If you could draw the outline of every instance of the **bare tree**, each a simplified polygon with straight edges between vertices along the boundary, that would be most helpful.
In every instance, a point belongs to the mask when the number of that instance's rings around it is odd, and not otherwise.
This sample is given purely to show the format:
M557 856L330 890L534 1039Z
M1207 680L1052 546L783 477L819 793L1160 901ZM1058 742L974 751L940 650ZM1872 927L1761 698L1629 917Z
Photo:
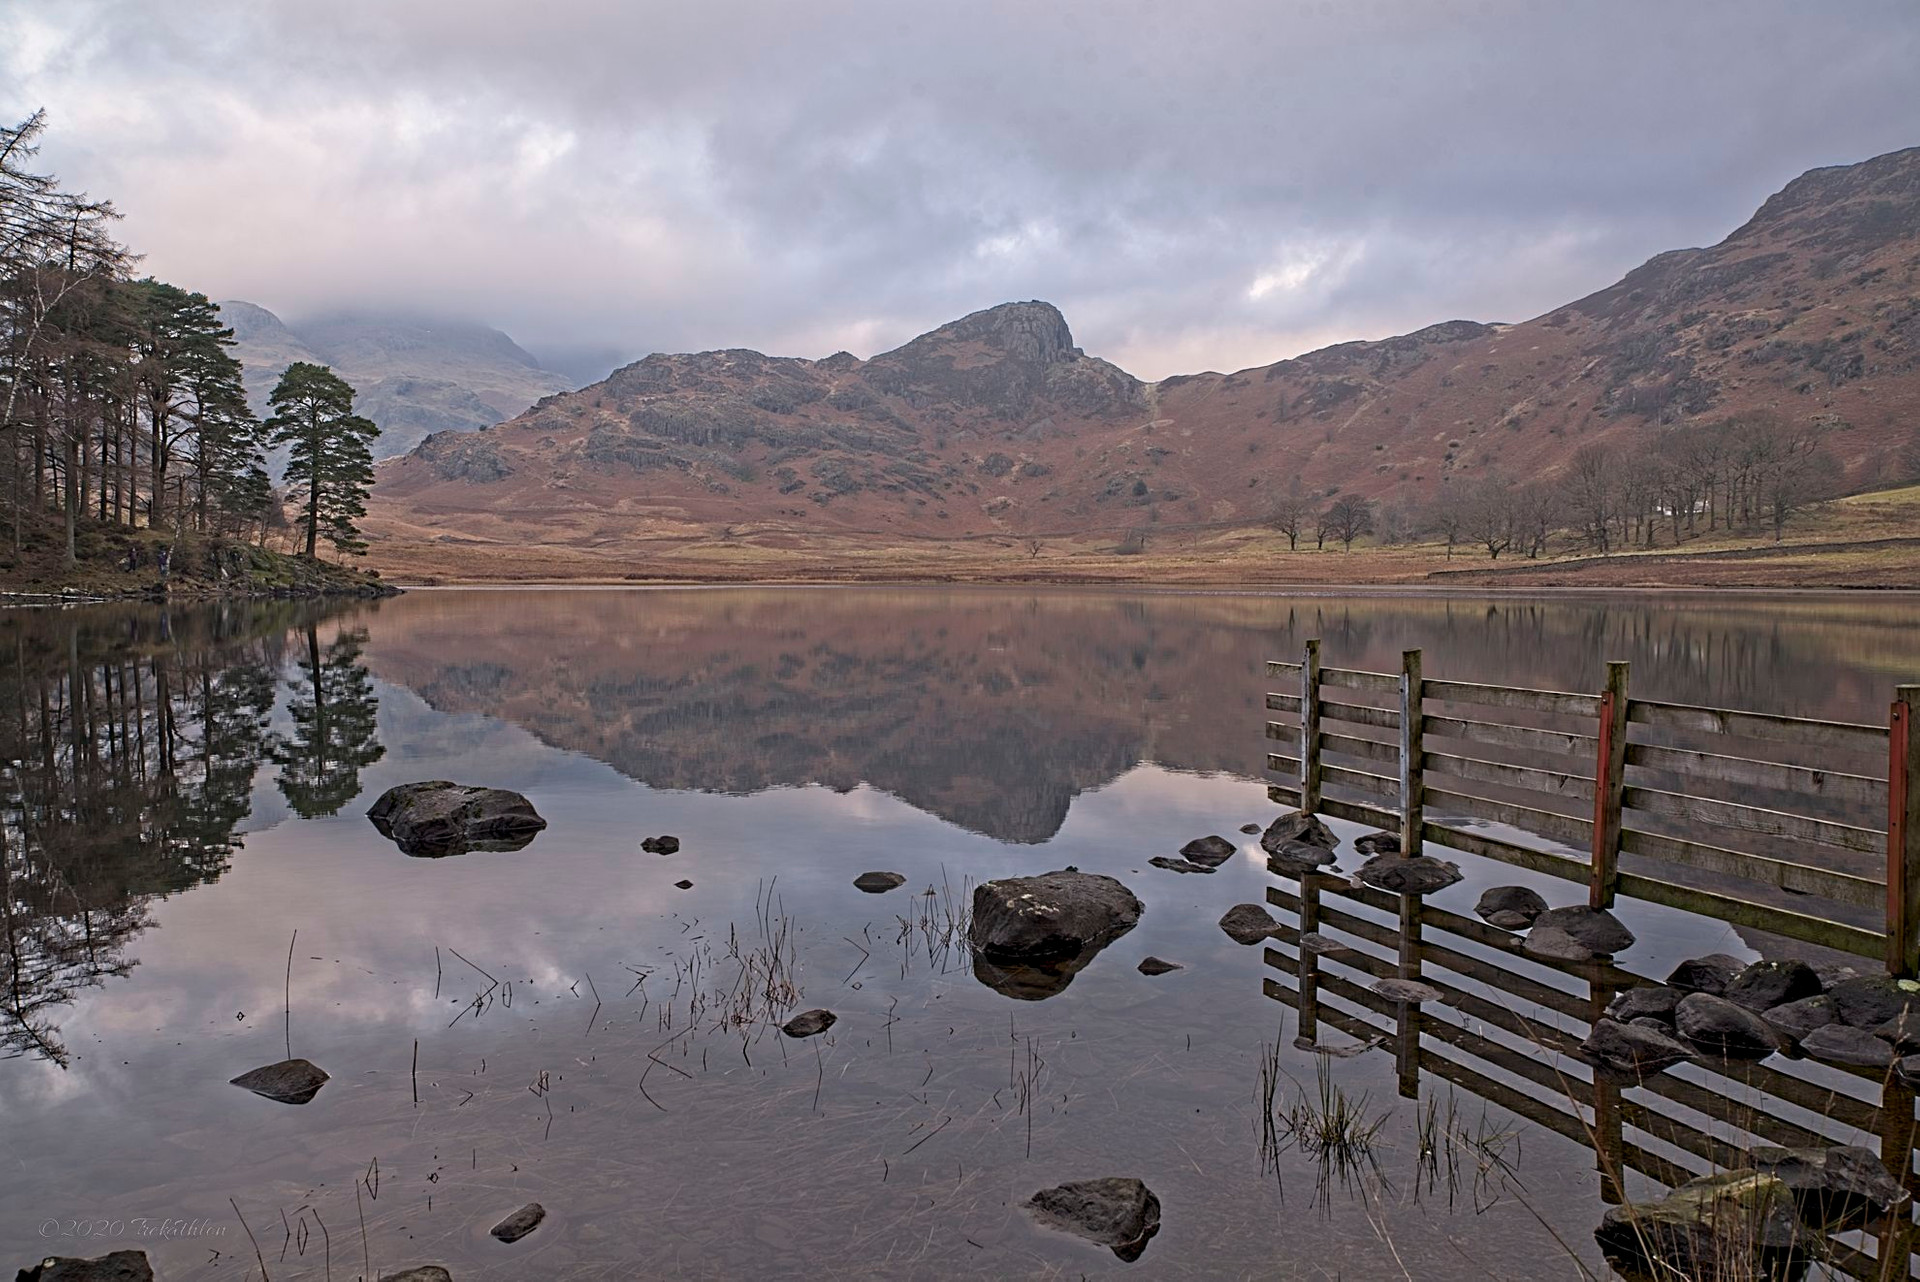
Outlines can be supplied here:
M1461 505L1462 529L1471 540L1487 549L1491 559L1496 559L1513 544L1515 537L1515 491L1510 481L1496 474L1490 474L1474 482L1468 490Z
M1605 445L1589 444L1577 450L1562 477L1560 487L1567 517L1576 533L1602 555L1608 555L1612 545L1612 529L1616 507L1615 496L1615 458L1612 450Z
M1325 513L1324 528L1341 542L1345 551L1350 552L1352 543L1362 535L1372 532L1374 525L1374 506L1371 501L1355 495L1342 495L1334 500Z
M1274 500L1268 512L1267 523L1288 538L1290 551L1296 551L1299 539L1312 511L1312 505L1299 490L1297 483L1288 493Z

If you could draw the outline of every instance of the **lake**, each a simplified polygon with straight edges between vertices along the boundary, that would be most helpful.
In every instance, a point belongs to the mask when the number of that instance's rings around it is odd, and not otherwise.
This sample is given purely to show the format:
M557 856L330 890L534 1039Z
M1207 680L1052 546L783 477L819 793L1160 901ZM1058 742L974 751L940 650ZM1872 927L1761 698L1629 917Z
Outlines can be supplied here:
M1396 671L1403 648L1424 647L1427 676L1596 691L1607 660L1629 659L1638 696L1882 724L1893 685L1920 677L1920 601L1883 596L1338 597L1086 590L773 589L420 591L382 602L98 606L0 616L0 753L4 753L6 1001L0 1020L0 1269L136 1246L165 1278L350 1278L438 1262L458 1277L1606 1277L1592 1233L1606 1205L1592 1150L1457 1082L1420 1074L1408 1099L1391 1047L1329 1057L1298 1044L1300 1014L1262 987L1284 975L1215 924L1277 883L1246 824L1266 824L1263 664L1319 637L1329 665ZM1120 878L1146 905L1140 923L1074 973L1008 975L971 958L963 934L973 885L1071 866ZM386 788L432 778L508 788L526 795L550 825L522 849L411 858L365 818ZM1034 1222L1020 1204L1046 1186L1109 1175L1141 1178L1161 1202L1162 1227L1136 1261ZM1323 1070L1379 1127L1364 1163L1330 1169L1301 1142L1263 1145L1263 1072L1284 1100L1318 1095ZM1640 940L1625 962L1649 975L1706 950L1755 957L1768 942L1668 909L1622 904ZM228 1079L291 1054L331 1074L312 1102L294 1107L237 1089ZM1217 873L1187 876L1146 862L1211 833L1238 845ZM1433 899L1466 912L1481 886L1526 878L1461 856L1468 880ZM507 1247L487 1229L532 1200L548 1211L535 1233ZM777 1024L816 1006L838 1016L826 1035L789 1039ZM874 869L902 874L899 889L868 895L851 883ZM1150 977L1135 967L1150 954L1182 968ZM658 856L640 843L669 833L681 848Z

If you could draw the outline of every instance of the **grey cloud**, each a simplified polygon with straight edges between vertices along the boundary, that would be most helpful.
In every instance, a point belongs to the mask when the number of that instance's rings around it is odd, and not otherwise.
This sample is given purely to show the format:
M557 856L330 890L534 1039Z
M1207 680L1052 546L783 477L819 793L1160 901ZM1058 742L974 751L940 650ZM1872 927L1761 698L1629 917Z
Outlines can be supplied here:
M53 110L52 161L128 209L127 233L163 275L293 312L380 304L464 312L505 327L534 349L748 346L813 356L843 345L870 352L984 304L1038 295L1061 304L1083 345L1150 376L1275 359L1322 341L1389 334L1453 316L1515 320L1605 284L1655 251L1717 239L1797 172L1920 142L1920 13L1906 0L1823 7L1785 3L1262 2L900 5L894 2L607 6L576 0L339 0L66 1L0 19L1 103Z

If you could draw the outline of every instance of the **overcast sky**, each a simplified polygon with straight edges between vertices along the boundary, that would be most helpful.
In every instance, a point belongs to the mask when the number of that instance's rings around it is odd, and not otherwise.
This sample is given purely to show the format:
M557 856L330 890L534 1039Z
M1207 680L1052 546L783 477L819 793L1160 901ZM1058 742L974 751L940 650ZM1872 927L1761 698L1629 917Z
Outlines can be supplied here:
M5 0L0 5L0 110L49 109L44 165L125 211L124 236L155 274L212 296L249 298L292 318L336 308L403 308L495 323L539 353L598 348L625 355L734 345L813 357L844 347L864 357L983 305L1038 296L1062 306L1082 346L1145 377L1259 364L1338 340L1384 336L1448 318L1522 319L1605 285L1658 250L1716 241L1798 172L1920 144L1920 2L1883 3L1266 0L1053 2L436 0Z

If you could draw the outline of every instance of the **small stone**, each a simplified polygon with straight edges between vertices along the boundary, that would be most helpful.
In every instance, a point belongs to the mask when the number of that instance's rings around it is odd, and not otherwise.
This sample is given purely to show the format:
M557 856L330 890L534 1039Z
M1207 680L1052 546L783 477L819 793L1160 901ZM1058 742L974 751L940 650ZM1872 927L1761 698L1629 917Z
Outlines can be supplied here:
M71 1257L45 1257L31 1269L23 1269L16 1272L17 1282L153 1282L154 1274L144 1252L136 1250L123 1250L90 1259Z
M1188 873L1211 874L1215 872L1215 868L1168 856L1157 856L1147 860L1150 865L1184 874Z
M1248 823L1241 826L1239 830L1242 834L1253 835L1258 834L1262 831L1260 825L1256 823Z
M684 890L691 889L694 884L690 880L682 879L673 884L678 888Z
M530 1202L495 1225L490 1231L491 1236L503 1243L512 1244L533 1232L545 1218L546 1213L542 1205L536 1202Z
M1738 1058L1761 1058L1779 1049L1780 1037L1760 1016L1719 996L1698 992L1685 996L1676 1007L1676 1028L1690 1042L1722 1055Z
M1572 962L1589 962L1595 960L1597 954L1566 932L1554 927L1535 926L1524 938L1523 951L1534 956L1552 960Z
M659 855L671 855L678 852L681 847L681 843L677 837L669 835L645 838L641 843L642 851Z
M1680 990L1661 985L1645 985L1624 991L1615 997L1606 1009L1607 1015L1618 1022L1630 1022L1636 1018L1650 1017L1671 1025L1677 1005L1684 995Z
M823 1033L837 1022L837 1015L825 1009L812 1009L794 1016L781 1026L783 1034L796 1039L810 1037Z
M1260 845L1270 853L1276 853L1277 847L1288 842L1299 842L1332 851L1337 848L1338 839L1318 817L1292 812L1275 819L1263 832Z
M1443 1000L1444 994L1440 989L1420 981L1399 977L1381 977L1369 986L1374 993L1396 1003L1416 1003Z
M1210 835L1187 842L1178 852L1182 858L1193 863L1215 868L1237 853L1238 848L1234 843L1216 835Z
M1390 893L1417 895L1431 894L1460 882L1462 876L1456 864L1425 855L1403 856L1396 854L1380 854L1368 859L1357 871L1357 876L1362 883Z
M1891 1045L1867 1030L1838 1022L1817 1027L1800 1040L1800 1048L1806 1055L1825 1061L1866 1068L1885 1068L1893 1063L1895 1056Z
M863 892L876 894L887 892L904 884L906 879L903 875L894 872L882 871L871 871L862 874L854 880L854 886Z
M414 1267L400 1272L380 1274L379 1282L452 1282L451 1275L446 1268L436 1265Z
M1320 954L1343 950L1344 946L1322 933L1316 931L1300 934L1297 942L1299 950L1304 953Z
M1687 992L1702 992L1717 996L1723 995L1726 987L1748 964L1743 961L1722 952L1680 962L1665 981L1671 986Z
M1539 916L1548 910L1548 905L1538 893L1526 886L1495 886L1483 892L1475 906L1476 914L1496 927L1512 931L1520 931L1530 928Z
M1141 1180L1131 1178L1106 1178L1068 1183L1036 1193L1023 1206L1037 1221L1108 1247L1124 1262L1137 1260L1160 1227L1160 1202Z
M1220 928L1238 944L1251 945L1271 936L1280 923L1258 904L1241 903L1228 910L1219 921Z
M1354 841L1354 848L1357 852L1370 856L1382 854L1400 854L1402 849L1399 837L1395 834L1386 832L1372 832L1361 836Z
M1791 1041L1798 1042L1814 1030L1836 1021L1838 1016L1832 1000L1824 995L1814 995L1778 1005L1763 1012L1761 1017L1777 1031Z
M1284 842L1265 848L1269 856L1269 866L1272 871L1297 878L1317 872L1333 864L1337 858L1334 852L1319 846L1298 842Z
M1820 994L1821 986L1817 974L1803 962L1795 960L1759 960L1748 965L1731 980L1721 994L1728 1000L1756 1011L1765 1011L1777 1006Z
M287 1104L302 1105L312 1100L330 1075L306 1059L291 1059L250 1071L230 1080L230 1084L243 1087L263 1097Z
M1597 955L1610 955L1625 951L1635 943L1635 936L1608 910L1579 905L1548 910L1535 919L1534 928L1551 927L1566 933Z
M1137 969L1143 974L1151 976L1159 975L1183 968L1181 964L1172 962L1153 956L1149 956L1140 962Z
M1613 1019L1603 1018L1595 1022L1589 1035L1580 1045L1581 1054L1591 1062L1619 1072L1641 1075L1657 1072L1692 1058L1692 1049L1674 1038L1668 1030L1655 1019L1650 1025L1637 1020L1627 1025Z

